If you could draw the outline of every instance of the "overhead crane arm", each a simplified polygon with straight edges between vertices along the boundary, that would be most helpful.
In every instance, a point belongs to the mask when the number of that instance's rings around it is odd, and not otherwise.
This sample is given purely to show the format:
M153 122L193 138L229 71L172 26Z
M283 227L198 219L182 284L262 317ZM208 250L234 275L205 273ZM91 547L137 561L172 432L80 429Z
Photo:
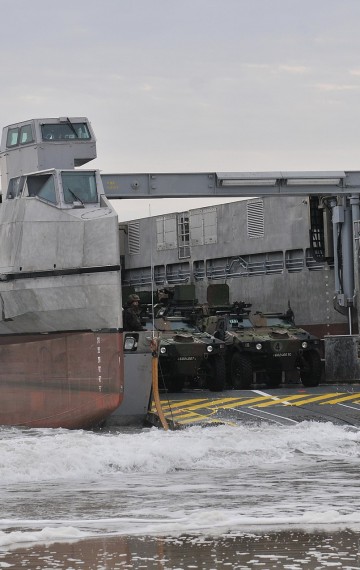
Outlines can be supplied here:
M155 198L204 197L228 198L234 197L267 196L281 195L285 196L298 195L335 195L360 193L360 171L345 172L341 171L301 171L297 172L248 172L238 173L234 172L190 173L147 173L101 174L106 196L111 199Z

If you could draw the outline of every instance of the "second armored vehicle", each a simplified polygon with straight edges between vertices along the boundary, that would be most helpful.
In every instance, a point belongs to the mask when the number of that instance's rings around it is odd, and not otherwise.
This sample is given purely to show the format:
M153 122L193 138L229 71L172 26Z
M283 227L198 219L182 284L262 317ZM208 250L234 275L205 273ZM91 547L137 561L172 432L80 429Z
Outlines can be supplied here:
M242 303L236 303L231 307L215 312L204 319L204 329L225 342L227 348L226 357L228 375L232 388L245 389L251 387L254 373L262 372L267 387L276 387L281 384L283 372L292 372L297 371L304 386L309 387L316 386L320 383L321 373L320 342L318 338L295 326L290 313L284 314L259 312L251 315L249 309Z
M307 387L317 386L320 382L322 371L322 366L320 354L320 339L310 334L303 329L296 326L294 322L294 316L290 308L285 314L273 313L251 312L251 305L241 302L229 304L229 287L225 284L215 284L208 287L207 294L208 303L202 309L202 328L226 343L226 356L227 378L233 388L246 389L250 387L255 377L260 375L268 387L276 387L281 384L283 377L283 372L288 376L294 376Z

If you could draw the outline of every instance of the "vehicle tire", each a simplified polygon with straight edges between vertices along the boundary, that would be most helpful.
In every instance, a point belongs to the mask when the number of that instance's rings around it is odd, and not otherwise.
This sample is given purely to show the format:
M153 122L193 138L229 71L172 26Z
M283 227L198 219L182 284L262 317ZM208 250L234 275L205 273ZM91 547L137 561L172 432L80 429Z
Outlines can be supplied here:
M253 379L253 371L251 361L249 357L245 355L235 352L233 355L231 360L230 371L232 387L235 389L247 389L251 386Z
M267 371L266 386L269 388L275 388L279 387L282 382L282 371L274 370Z
M211 391L215 392L219 392L224 390L226 385L226 370L225 361L223 357L219 356L219 357L212 358L207 361L209 364L209 373L207 376L207 388Z
M321 364L321 360L320 356L316 350L312 350L303 353L302 357L302 361L300 367L300 376L302 383L305 387L315 387L319 385L321 377L322 369Z

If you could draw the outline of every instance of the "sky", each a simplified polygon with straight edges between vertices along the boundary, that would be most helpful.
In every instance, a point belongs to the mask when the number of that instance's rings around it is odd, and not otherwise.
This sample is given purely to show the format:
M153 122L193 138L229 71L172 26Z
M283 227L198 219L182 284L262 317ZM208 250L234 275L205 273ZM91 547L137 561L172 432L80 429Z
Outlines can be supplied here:
M1 65L0 98L0 126L32 118L68 116L88 116L97 137L98 158L88 165L105 173L127 173L322 170L360 170L359 134L360 114L360 0L135 0L60 0L1 0L0 9L2 23L0 35ZM219 203L214 199L155 199L114 201L120 221Z

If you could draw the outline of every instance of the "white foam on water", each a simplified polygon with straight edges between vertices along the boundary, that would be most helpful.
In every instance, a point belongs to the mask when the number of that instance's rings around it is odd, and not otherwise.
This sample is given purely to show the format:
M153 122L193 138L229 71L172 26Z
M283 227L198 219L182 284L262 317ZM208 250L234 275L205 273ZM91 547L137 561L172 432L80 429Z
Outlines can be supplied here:
M38 531L14 531L5 533L5 532L0 531L0 547L16 545L23 545L29 543L51 543L59 541L64 541L83 538L87 537L87 534L74 527L64 527L66 526L58 528L46 527Z
M6 549L17 544L77 540L88 536L117 535L165 536L186 534L213 535L264 529L297 528L360 529L360 513L358 493L358 473L360 465L360 430L326 423L305 422L291 427L262 425L254 426L190 428L184 431L166 432L152 428L133 433L110 433L60 430L18 430L14 428L0 429L0 547Z
M195 535L210 535L214 537L231 533L231 537L252 532L274 531L284 529L304 529L308 531L330 530L334 532L346 528L351 528L360 531L360 513L345 515L335 511L305 513L300 517L250 517L238 515L230 511L214 511L194 512L195 513L156 521L152 520L116 518L108 519L82 520L27 520L16 521L17 525L21 524L28 527L45 525L43 528L23 531L16 530L0 531L0 548L29 543L44 543L48 544L61 541L72 541L91 537L112 536L179 536L185 533ZM13 520L10 525L15 525Z
M0 483L70 480L74 479L89 480L115 472L154 473L164 474L178 470L191 471L197 470L253 467L260 468L270 464L284 464L299 460L299 453L305 458L359 460L360 448L360 431L327 423L304 422L295 426L287 427L278 426L236 427L223 426L203 428L195 427L183 431L165 432L154 428L137 433L106 434L81 431L47 430L11 431L8 437L0 431Z

